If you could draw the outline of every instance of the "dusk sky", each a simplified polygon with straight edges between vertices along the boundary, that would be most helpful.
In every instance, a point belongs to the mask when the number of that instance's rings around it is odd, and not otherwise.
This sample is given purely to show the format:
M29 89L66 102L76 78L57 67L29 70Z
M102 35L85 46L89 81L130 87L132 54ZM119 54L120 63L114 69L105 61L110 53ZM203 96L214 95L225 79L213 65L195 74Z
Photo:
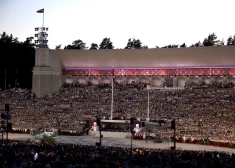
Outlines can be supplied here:
M235 34L235 23L234 12L235 0L154 0L0 0L0 35L4 31L8 34L13 34L14 37L18 37L20 41L24 41L26 37L34 36L35 32L33 28L42 26L43 18L43 14L36 13L37 10L44 8L44 25L49 28L48 34L49 48L54 49L56 45L62 44L62 48L66 45L71 44L73 40L81 39L89 48L91 43L96 43L99 45L103 38L108 37L111 39L115 48L124 48L129 38L141 39L143 45L147 45L150 49L156 46L162 47L171 44L181 44L185 42L188 46L199 41L201 41L211 33L215 33L219 39L226 42L228 37Z

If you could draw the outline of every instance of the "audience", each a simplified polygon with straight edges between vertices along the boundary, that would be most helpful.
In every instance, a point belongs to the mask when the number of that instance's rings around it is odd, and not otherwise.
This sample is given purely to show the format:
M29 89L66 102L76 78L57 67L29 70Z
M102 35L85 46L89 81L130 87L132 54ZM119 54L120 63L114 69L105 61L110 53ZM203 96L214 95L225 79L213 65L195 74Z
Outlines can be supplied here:
M141 148L135 148L131 151L129 148L97 146L86 146L66 144L52 144L29 142L12 141L7 145L0 145L0 167L27 168L189 168L233 168L235 164L235 155L224 152L180 150L153 149Z
M100 168L144 168L151 167L155 168L182 167L198 167L202 168L211 167L219 167L232 168L235 164L235 155L224 152L201 151L171 150L156 149L136 148L131 152L130 148L86 146L66 144L50 144L24 141L11 141L0 146L0 167L29 168L35 167L42 168L87 168L91 167ZM177 140L204 142L212 141L235 144L235 138L234 134L235 126L235 90L232 83L225 84L215 82L210 84L200 83L187 83L184 89L154 89L150 90L150 119L159 123L154 129L147 132L166 139L172 137L172 131L170 128L170 121L176 118L176 136ZM35 98L35 95L26 89L12 89L0 92L0 109L4 110L5 104L10 104L11 121L13 124L14 132L19 133L31 133L46 127L56 129L60 133L72 135L82 135L87 121L99 116L103 119L110 119L111 99L111 84L102 84L94 85L90 83L87 85L77 83L75 84L65 84L58 92L46 94L41 98ZM123 84L115 83L114 88L114 103L113 118L124 120L128 120L132 117L141 120L147 119L148 95L145 83L139 83Z
M212 84L199 83L201 84L187 83L184 89L154 89L150 90L150 116L151 120L162 120L167 121L168 125L160 125L154 129L156 133L160 129L165 131L164 136L171 137L172 133L168 126L171 120L176 118L176 137L196 140L211 140L221 142L226 142L235 143L235 136L234 132L235 128L235 102L235 90L232 83L226 84L213 82ZM87 85L77 83L75 84L65 84L58 92L46 94L41 98L36 98L29 90L23 89L14 90L14 89L0 92L0 109L4 109L6 103L10 104L10 113L12 117L11 121L15 132L21 132L30 133L42 128L49 127L57 130L62 133L65 132L76 135L81 135L84 131L86 120L94 119L96 116L105 119L110 119L111 99L111 84L100 84L94 85L90 83ZM128 120L132 117L144 120L147 118L148 93L145 83L134 84L136 83L126 84L115 83L114 88L114 104L113 117L115 118Z

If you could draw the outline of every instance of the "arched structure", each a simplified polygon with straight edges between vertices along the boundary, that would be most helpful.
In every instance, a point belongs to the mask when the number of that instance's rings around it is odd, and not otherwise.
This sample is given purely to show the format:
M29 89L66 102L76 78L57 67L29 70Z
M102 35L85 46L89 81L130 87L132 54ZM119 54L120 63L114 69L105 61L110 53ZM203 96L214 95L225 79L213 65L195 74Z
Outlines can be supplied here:
M218 46L214 47L181 48L159 49L125 49L103 50L52 50L43 48L36 49L36 53L35 66L33 70L33 92L39 97L46 93L57 91L64 82L77 82L86 83L90 81L95 83L108 82L111 80L110 76L114 75L117 82L129 82L133 81L138 82L142 81L149 82L152 86L161 87L167 82L172 83L172 86L177 87L183 87L186 81L192 81L196 82L201 81L210 82L214 80L217 80L225 82L233 82L233 77L235 74L235 46Z

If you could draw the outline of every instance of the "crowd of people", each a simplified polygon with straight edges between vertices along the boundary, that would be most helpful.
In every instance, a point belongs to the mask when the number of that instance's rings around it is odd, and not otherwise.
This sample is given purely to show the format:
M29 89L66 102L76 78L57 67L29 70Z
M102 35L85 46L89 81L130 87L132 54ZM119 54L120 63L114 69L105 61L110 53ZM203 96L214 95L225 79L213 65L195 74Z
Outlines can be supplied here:
M225 152L178 150L157 149L137 148L132 149L128 148L97 146L87 146L68 144L51 144L31 142L10 141L8 145L0 146L0 168L6 167L21 168L233 168L235 164L235 154L230 154Z
M47 94L40 98L35 98L31 91L24 89L0 91L0 108L3 109L5 104L10 104L10 113L12 117L11 121L13 125L14 130L19 130L29 132L45 127L49 127L57 130L71 132L75 131L77 135L83 132L86 121L98 117L105 119L110 119L111 101L112 88L110 84L90 84L86 85L77 83L71 84L64 84L58 92ZM235 136L234 132L235 128L235 90L232 83L226 84L216 83L208 84L203 83L199 84L191 83L187 84L184 89L173 90L171 89L150 89L149 94L150 119L155 120L161 120L170 121L176 118L177 137L189 137L192 139L212 139L218 141L235 143ZM115 83L114 90L114 95L113 118L129 120L131 117L143 120L147 119L148 99L148 91L145 83L141 83L121 84ZM165 133L171 130L166 128Z

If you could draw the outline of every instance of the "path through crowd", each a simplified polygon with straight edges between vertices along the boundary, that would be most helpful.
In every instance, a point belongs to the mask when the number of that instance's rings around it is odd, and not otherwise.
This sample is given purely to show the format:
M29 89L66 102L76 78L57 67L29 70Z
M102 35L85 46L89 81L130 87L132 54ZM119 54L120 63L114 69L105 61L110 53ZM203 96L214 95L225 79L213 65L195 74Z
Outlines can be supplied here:
M98 137L90 136L56 136L55 138L57 143L67 143L71 144L90 145L95 145L97 141L98 142L99 142L99 138ZM235 149L229 148L218 147L205 145L190 144L182 143L177 143L175 148L182 150L189 150L214 151L218 151L229 152L230 154L235 153ZM153 141L148 141L147 144L145 140L133 140L133 148L151 148L166 149L170 149L171 146L173 146L173 143L164 142L162 143L153 143ZM119 147L130 148L131 146L131 139L129 138L117 138L105 137L103 138L102 139L102 145L107 146L114 146ZM36 139L34 137L28 134L9 134L9 139L12 140L21 140L25 141L31 139L29 140L33 141Z

